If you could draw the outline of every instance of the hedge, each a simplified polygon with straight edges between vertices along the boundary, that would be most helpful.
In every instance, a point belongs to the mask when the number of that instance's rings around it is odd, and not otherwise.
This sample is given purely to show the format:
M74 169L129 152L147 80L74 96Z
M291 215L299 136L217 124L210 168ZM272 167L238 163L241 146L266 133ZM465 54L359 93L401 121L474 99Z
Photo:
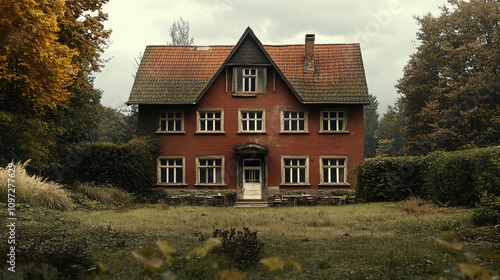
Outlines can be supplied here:
M99 143L90 143L82 144L70 147L67 152L66 161L57 172L58 180L68 184L72 184L76 182L93 182L99 185L104 185L108 184L125 190L129 192L138 193L149 190L154 184L154 166L158 152L158 146L153 139L143 138L145 139L135 139L125 144Z
M409 196L414 195L437 201L445 205L456 206L473 206L480 202L482 197L490 195L496 196L500 195L500 147L491 147L487 148L479 148L453 152L436 152L424 157L401 157L368 159L357 164L355 168L356 172L356 194L358 199L365 202L386 201L396 201L405 199Z

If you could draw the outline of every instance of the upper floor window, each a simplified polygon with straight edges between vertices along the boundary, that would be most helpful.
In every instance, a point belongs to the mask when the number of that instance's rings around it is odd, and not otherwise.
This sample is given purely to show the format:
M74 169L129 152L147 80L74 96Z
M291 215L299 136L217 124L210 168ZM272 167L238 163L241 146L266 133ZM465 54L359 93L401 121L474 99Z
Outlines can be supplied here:
M267 69L264 67L256 67L252 68L238 67L233 68L233 93L236 94L253 95L251 94L263 93L267 92Z
M281 113L281 132L308 132L307 117L307 111L303 110L283 110Z
M224 132L223 121L223 109L214 109L212 110L204 110L198 111L197 132L207 133L214 132Z
M347 130L347 121L346 112L343 110L323 110L325 111L321 111L321 132L346 132Z
M184 112L176 111L171 111L169 112L164 112L160 113L160 115L159 132L176 133L180 133L184 132L183 113Z
M254 132L258 133L259 132L265 132L265 110L253 109L245 110L243 109L239 111L239 132L247 132L249 133Z

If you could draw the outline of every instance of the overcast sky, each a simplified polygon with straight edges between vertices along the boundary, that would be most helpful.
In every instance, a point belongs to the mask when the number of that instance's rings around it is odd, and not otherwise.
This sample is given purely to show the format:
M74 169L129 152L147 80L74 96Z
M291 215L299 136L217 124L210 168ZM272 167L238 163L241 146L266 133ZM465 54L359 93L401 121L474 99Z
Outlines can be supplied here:
M119 107L127 101L133 83L134 61L147 45L163 45L170 41L169 30L173 22L181 17L190 24L190 34L194 39L195 45L235 45L246 28L250 26L263 44L303 44L306 32L316 34L315 43L360 43L363 57L369 92L377 96L380 103L378 111L382 114L389 105L393 105L398 96L394 86L402 75L402 70L412 53L416 52L416 33L419 27L413 16L431 13L436 16L440 13L439 7L445 4L446 0L355 0L351 1L339 0L312 0L308 1L282 0L148 0L111 0L103 7L110 17L105 27L112 29L111 44L103 55L103 59L110 59L101 73L95 74L95 87L103 91L102 104L111 107Z

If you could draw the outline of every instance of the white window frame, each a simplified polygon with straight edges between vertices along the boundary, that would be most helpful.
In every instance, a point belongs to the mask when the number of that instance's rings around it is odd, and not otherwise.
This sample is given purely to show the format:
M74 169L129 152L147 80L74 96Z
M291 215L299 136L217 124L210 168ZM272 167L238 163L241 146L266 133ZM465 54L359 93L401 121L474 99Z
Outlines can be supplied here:
M280 113L280 133L308 133L308 111L303 109L282 109ZM297 121L297 130L291 130L292 124L293 121ZM299 129L301 120L303 120L304 124L304 129L302 130ZM285 123L289 121L289 129L285 131ZM291 114L296 113L297 113L297 117L292 119ZM299 112L300 113L304 113L304 117L302 118L298 117ZM290 113L290 115L288 118L285 118L286 113Z
M257 68L243 68L242 71L242 93L257 93L258 83L258 72ZM251 86L250 84L249 89L250 90L245 90L246 87L248 82L253 80L254 89L252 91ZM256 72L253 74L250 72L252 71Z
M182 111L174 110L170 110L168 111L164 111L160 113L159 120L159 126L157 130L158 133L162 133L177 134L185 133L184 128L184 112ZM176 127L176 122L180 120L181 121L180 126L180 130L175 130ZM170 120L172 123L173 121L174 129L174 130L170 130L168 129ZM165 122L165 129L162 129L162 122ZM175 114L179 114L180 113L181 115L179 119ZM173 114L175 115L173 117L169 117L168 114ZM163 114L165 114L165 117L163 117Z
M211 155L209 156L200 156L196 157L196 185L199 186L225 186L225 163L224 156L222 155ZM204 166L200 166L200 160L221 160L221 165L211 165L206 168L220 168L221 172L221 182L200 182L201 178L201 169ZM214 174L213 172L214 177L213 178L217 177L215 172ZM216 172L216 170L211 171Z
M224 110L219 108L214 108L212 109L208 108L206 109L201 109L197 111L197 133L208 134L217 134L224 133ZM202 119L200 115L204 113L220 113L220 118L213 117L211 118L206 117ZM215 130L215 123L217 120L220 121L220 130ZM208 122L213 122L213 130L209 130L207 129L208 125ZM205 128L203 131L201 122L204 121L205 123Z
M238 112L238 133L265 133L266 131L266 127L265 125L266 121L265 114L265 110L263 109L239 109ZM257 122L260 121L261 123L261 130L253 129L255 130L248 130L250 121L255 123L255 128L257 128ZM258 113L262 113L262 118L258 118L256 114L254 118L249 118L248 114L246 119L245 117L244 119L243 115L245 113L253 113L257 114ZM247 124L247 130L243 130L245 121Z
M320 111L320 132L323 133L348 133L347 126L347 110L343 109L325 109ZM330 121L334 121L336 126L335 130L331 129L330 125ZM324 125L324 121L326 120L329 121L328 124L329 127L325 128ZM331 118L330 113L336 112L336 117ZM339 130L339 125L340 121L342 121L343 127ZM328 116L325 120L324 114L324 113L328 113ZM339 113L343 113L343 117L338 117Z
M305 155L288 155L286 156L282 156L281 159L281 185L286 186L310 186L309 179L309 156ZM294 168L295 170L295 165L294 165L290 167L284 164L286 160L305 160L305 166L303 167L297 165L297 169L301 169L305 168L305 182L300 182L294 183L290 182L286 183L286 173L285 169L288 168ZM290 181L293 181L293 176L294 176L293 172L290 172ZM300 173L296 173L299 179L300 181Z
M176 186L184 186L185 184L185 170L186 172L185 157L183 156L160 156L157 160L157 184L159 185ZM171 165L168 162L167 165L162 165L161 162L163 160L176 160L182 160L182 165L181 163L180 168L182 168L182 178L181 182L168 183L168 179L169 175L168 169L174 168L176 169L180 167L177 164ZM163 168L167 168L166 176L167 174L167 182L162 182L161 180L162 178L161 171ZM174 176L177 180L177 172L174 171Z
M327 186L349 186L348 179L348 157L341 155L323 155L319 157L320 163L319 162L320 174L320 185ZM336 178L337 178L336 182L331 182L331 174L332 173L328 174L329 182L325 182L324 177L324 170L325 166L322 160L344 160L344 164L339 166L338 162L334 165L330 165L326 166L330 169L336 169ZM343 168L343 174L344 182L339 181L341 169L339 168Z

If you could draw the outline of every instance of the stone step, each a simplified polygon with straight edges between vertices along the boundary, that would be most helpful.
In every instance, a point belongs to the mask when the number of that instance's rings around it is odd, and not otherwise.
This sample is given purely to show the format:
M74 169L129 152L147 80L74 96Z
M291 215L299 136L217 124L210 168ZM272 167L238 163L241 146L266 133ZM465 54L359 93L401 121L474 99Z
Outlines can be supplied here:
M248 200L243 201L237 201L234 206L235 207L268 207L268 205L267 201L261 200Z

